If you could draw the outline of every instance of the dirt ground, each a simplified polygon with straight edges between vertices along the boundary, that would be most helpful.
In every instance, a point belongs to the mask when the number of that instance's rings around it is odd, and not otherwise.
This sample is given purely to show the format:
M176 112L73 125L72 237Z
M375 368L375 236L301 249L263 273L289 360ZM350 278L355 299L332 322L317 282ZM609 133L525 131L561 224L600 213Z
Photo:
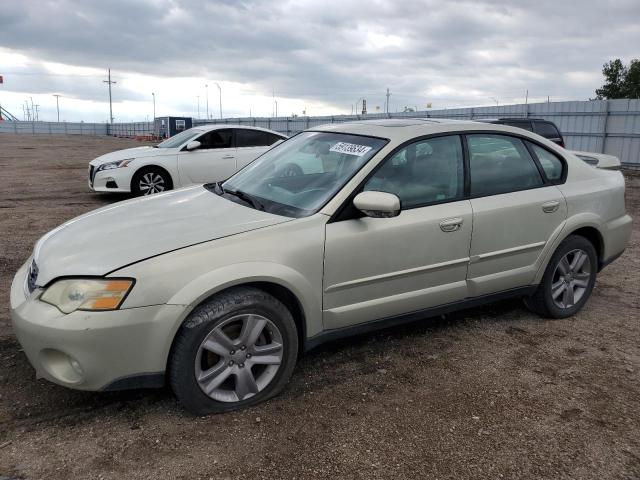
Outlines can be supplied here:
M97 479L177 478L182 479L332 478L509 479L640 479L640 228L636 222L631 242L624 256L601 273L591 299L579 315L563 321L544 321L527 312L518 301L511 301L326 345L304 356L295 371L291 383L281 396L250 410L198 419L182 411L168 389L111 393L85 393L68 390L36 378L10 328L8 307L9 288L12 275L29 254L37 238L63 221L109 202L123 199L89 193L86 182L87 162L99 154L137 144L132 140L74 136L15 136L0 134L0 470L0 478ZM640 176L628 176L627 209L637 219L640 215Z

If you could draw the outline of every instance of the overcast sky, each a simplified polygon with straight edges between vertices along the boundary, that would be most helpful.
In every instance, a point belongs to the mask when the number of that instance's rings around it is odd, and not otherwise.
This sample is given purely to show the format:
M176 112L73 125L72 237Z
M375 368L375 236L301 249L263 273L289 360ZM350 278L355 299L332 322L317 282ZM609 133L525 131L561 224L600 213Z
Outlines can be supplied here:
M156 114L197 116L199 98L201 118L206 115L207 95L210 116L219 116L219 84L222 91L223 116L270 116L274 110L274 94L280 115L349 114L359 98L366 98L369 112L383 111L386 87L391 90L390 109L444 107L521 103L529 90L529 101L588 99L602 83L601 65L610 59L640 57L640 0L520 0L440 1L424 0L335 1L187 0L0 0L0 75L5 76L0 88L0 104L22 119L24 100L39 104L40 120L56 120L55 94L60 94L60 120L107 121L109 114L106 74L110 67L113 79L113 114L116 121L144 120L153 115L152 92L156 95Z

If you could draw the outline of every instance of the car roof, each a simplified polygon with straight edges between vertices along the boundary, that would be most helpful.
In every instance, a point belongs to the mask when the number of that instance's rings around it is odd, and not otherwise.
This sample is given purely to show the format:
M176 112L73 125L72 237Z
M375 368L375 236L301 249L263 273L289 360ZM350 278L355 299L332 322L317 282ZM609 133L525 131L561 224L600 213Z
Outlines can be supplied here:
M522 122L529 121L533 121L549 123L554 123L551 121L540 118L528 117L525 118L521 117L501 117L499 118L490 118L476 119L476 121L490 123L508 121L517 121Z
M276 131L265 128L254 126L243 125L237 124L209 124L205 125L201 125L191 128L195 131L206 132L214 130L231 128L253 130L261 131L275 134L279 136L285 137L287 136Z
M428 118L406 118L402 119L364 120L339 123L327 124L312 128L308 131L317 131L343 133L377 137L399 142L426 135L451 132L470 131L487 131L506 132L522 134L523 130L516 127L497 124L488 124L477 121Z

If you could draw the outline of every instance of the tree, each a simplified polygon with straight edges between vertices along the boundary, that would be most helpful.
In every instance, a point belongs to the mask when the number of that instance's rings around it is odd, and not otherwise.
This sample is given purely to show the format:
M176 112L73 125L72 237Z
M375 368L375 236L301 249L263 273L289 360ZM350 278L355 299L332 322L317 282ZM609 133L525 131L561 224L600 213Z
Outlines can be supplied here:
M632 60L628 69L625 81L625 88L626 98L640 98L640 60L635 59Z
M640 60L636 59L631 60L629 67L625 66L620 59L615 59L603 65L602 72L606 81L602 87L596 90L597 99L639 98L640 98Z

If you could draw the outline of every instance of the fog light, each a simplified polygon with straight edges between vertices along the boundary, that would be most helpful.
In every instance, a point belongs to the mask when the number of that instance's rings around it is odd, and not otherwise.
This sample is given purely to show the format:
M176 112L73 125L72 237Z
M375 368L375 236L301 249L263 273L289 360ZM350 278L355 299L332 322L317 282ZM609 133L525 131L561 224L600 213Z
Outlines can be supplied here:
M84 372L81 366L78 361L72 358L70 358L69 362L71 366L79 376L84 376Z
M84 370L78 361L72 357L58 350L48 348L42 350L39 355L40 364L43 370L51 377L60 383L67 384L78 384L84 382Z

